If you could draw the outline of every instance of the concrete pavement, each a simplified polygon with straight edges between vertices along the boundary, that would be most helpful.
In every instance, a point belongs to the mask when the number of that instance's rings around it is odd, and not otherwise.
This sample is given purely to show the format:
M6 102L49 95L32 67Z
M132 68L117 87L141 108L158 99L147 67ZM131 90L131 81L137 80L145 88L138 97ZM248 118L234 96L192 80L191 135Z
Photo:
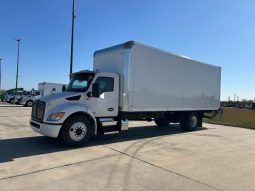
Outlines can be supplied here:
M156 127L153 122L131 122L129 131L121 133L112 133L96 137L83 147L77 148L67 148L56 140L34 133L28 126L31 108L17 107L0 107L0 190L96 190L192 190L255 190L255 131L246 129L216 125L205 124L196 132L183 132L178 125L172 123L170 127L160 128Z

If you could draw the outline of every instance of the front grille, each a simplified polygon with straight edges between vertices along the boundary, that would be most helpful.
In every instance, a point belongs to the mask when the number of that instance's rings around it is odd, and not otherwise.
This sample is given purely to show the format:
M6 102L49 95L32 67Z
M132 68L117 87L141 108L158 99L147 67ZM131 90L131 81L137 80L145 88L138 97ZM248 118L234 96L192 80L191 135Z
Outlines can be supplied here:
M31 116L32 118L33 119L37 121L41 121L42 122L44 117L45 107L45 102L41 101L37 100L39 101L36 101L33 103Z

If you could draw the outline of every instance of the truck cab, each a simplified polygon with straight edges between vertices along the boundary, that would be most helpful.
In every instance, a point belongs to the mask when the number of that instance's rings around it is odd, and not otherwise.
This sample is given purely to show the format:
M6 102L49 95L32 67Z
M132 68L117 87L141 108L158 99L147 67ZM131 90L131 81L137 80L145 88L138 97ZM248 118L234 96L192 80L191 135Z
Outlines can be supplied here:
M33 105L30 123L33 130L42 134L52 137L60 137L65 143L73 145L81 144L95 134L97 134L98 126L100 118L113 118L118 116L119 100L119 77L117 74L107 73L101 73L98 71L82 71L71 74L71 79L65 91L51 95L45 96L36 101Z
M24 93L24 91L19 91L15 94L14 98L13 103L18 104L21 102L21 98Z
M7 94L5 98L5 100L7 103L11 103L14 99L14 92L10 92L12 93Z

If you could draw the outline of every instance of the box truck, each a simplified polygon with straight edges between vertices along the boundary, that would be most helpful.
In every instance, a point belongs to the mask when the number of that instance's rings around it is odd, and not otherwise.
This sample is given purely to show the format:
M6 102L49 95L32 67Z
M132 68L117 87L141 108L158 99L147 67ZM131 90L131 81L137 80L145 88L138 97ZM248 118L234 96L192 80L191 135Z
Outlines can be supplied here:
M102 122L107 121L116 121L116 125L114 129L119 131L128 129L128 120L145 120L149 121L154 120L157 126L168 126L171 122L176 123L180 123L180 127L185 130L191 131L202 125L202 119L205 112L211 112L218 111L220 107L220 96L221 68L216 66L192 60L186 57L174 54L141 44L133 41L130 41L125 43L97 51L94 54L93 71L82 71L71 74L71 79L67 88L64 92L58 93L43 97L35 102L32 108L30 123L33 130L47 136L54 137L58 137L65 143L71 145L79 145L85 143L92 136L104 132L105 128Z
M39 96L45 96L53 93L53 94L58 92L62 92L63 85L64 86L66 85L64 84L54 83L42 82L44 83L39 83L38 86L38 90L40 93L41 94L37 97L39 98Z

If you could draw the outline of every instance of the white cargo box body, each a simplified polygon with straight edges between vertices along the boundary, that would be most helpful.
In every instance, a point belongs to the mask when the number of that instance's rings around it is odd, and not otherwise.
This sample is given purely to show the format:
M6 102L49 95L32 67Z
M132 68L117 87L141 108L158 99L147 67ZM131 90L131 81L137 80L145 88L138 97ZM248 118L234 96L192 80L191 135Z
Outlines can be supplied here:
M164 51L131 41L126 43L94 52L94 70L98 70L101 72L108 72L120 74L120 111L128 112L161 111L169 111L212 110L218 110L220 106L220 94L221 68L213 65L206 64L196 61Z
M62 88L64 84L53 83L43 82L44 83L39 83L38 86L38 91L40 92L40 96L45 96L51 94L54 89L55 91L55 93L63 91L62 90Z

